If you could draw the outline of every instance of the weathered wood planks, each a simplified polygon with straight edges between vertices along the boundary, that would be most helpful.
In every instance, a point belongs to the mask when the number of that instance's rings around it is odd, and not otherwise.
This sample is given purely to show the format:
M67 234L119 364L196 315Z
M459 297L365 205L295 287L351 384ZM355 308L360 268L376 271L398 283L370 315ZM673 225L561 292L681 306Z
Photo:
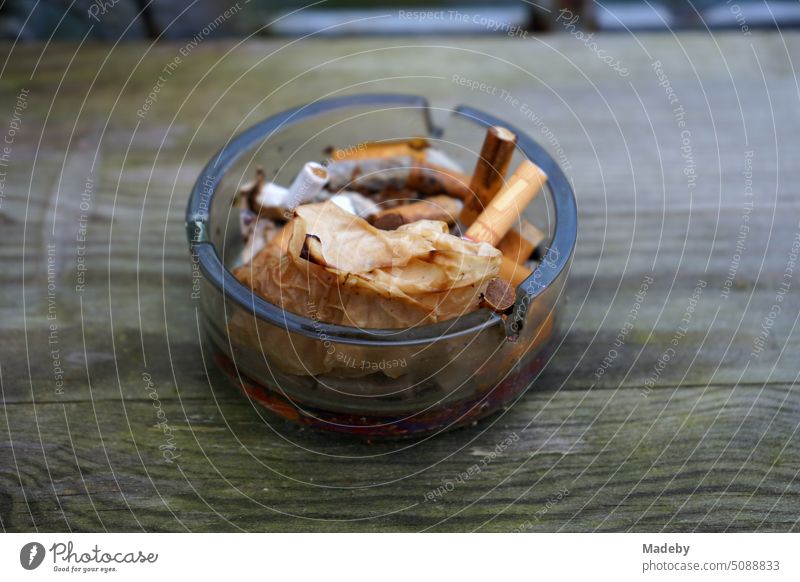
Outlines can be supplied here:
M797 92L783 42L796 53L800 36L687 34L674 38L658 35L600 37L604 47L624 60L632 75L622 79L571 38L522 41L397 39L301 43L262 63L278 42L250 42L222 58L233 43L203 43L175 73L143 119L136 114L162 67L174 58L179 45L118 46L103 67L107 46L83 46L67 71L74 47L49 48L31 79L41 47L17 47L0 84L5 96L27 86L30 95L0 208L0 263L3 277L0 440L0 526L6 530L139 530L376 531L457 530L797 530L800 404L796 388L799 307L796 276L757 358L754 343L776 297L798 227ZM226 138L264 116L331 90L394 90L384 71L402 73L404 91L428 95L437 108L464 102L489 109L528 130L552 150L546 131L522 110L493 95L468 91L449 80L454 73L483 80L531 107L565 150L580 209L579 245L562 308L563 341L531 391L511 408L476 427L417 443L371 444L313 434L273 421L241 397L215 369L204 370L182 220L186 195L201 167ZM651 63L659 59L686 113L698 180L689 192L680 130ZM86 284L76 293L80 215L86 214ZM174 438L164 437L145 377L151 379ZM52 322L65 383L61 394L54 384ZM56 245L54 303L48 295L48 245ZM752 158L753 210L746 213L745 169ZM262 101L269 92L306 69L333 60ZM674 355L654 377L657 364L678 336ZM699 281L704 283L687 325L682 324ZM745 216L749 228L742 250L736 245ZM501 455L490 457L497 443L513 441ZM172 446L180 457L170 464L162 452ZM651 277L632 322L630 311ZM634 327L615 345L627 320ZM476 462L478 474L458 480Z

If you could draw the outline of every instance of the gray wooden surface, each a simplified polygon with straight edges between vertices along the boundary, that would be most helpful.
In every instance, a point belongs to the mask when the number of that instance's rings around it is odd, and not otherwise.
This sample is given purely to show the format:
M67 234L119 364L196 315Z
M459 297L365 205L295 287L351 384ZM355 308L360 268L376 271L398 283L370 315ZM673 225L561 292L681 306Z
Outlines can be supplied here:
M399 38L344 41L201 42L167 77L149 111L137 115L165 65L179 55L182 44L62 45L2 47L0 133L7 135L19 91L27 89L6 167L0 209L3 293L0 368L3 405L0 421L0 525L4 530L291 531L620 531L798 530L800 396L796 390L800 267L790 264L798 226L798 87L789 55L797 62L798 35L732 33L597 36L598 47L625 65L629 75L618 75L581 41L569 35L536 39ZM506 411L475 426L421 442L368 444L304 431L271 419L244 399L203 357L182 220L187 193L202 166L227 137L271 113L333 92L398 91L427 95L436 108L466 103L485 108L525 128L554 152L557 140L578 196L580 227L578 247L562 308L564 336L549 364L527 393ZM81 214L87 215L84 289L76 292ZM472 91L452 81L455 74L499 89ZM496 457L486 456L506 438L513 444ZM467 480L458 477L477 462L481 470ZM599 378L595 373L607 356L612 362ZM57 368L63 369L63 391L56 384ZM673 108L685 109L683 129ZM702 286L687 320L695 286ZM653 277L643 298L636 293ZM168 463L164 449L180 457Z

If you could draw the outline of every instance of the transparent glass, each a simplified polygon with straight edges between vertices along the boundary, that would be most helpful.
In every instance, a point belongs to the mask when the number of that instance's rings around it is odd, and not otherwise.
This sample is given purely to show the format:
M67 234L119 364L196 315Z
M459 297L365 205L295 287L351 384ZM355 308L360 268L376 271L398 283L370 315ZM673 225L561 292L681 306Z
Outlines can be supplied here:
M193 261L201 268L200 297L203 325L217 361L246 394L279 415L314 428L378 437L411 436L454 428L492 413L526 388L543 361L543 351L556 332L556 304L563 287L575 243L577 215L574 196L565 175L545 150L520 130L488 114L464 106L450 111L446 130L431 124L431 110L424 98L405 95L356 95L314 102L276 115L247 130L229 143L209 162L195 185L187 209L187 229ZM333 325L285 312L239 283L230 271L236 266L242 243L233 195L261 164L277 183L289 183L306 160L326 160L330 146L345 147L364 142L425 136L466 168L473 168L487 125L506 125L519 136L517 158L528 157L548 173L547 195L539 197L533 212L549 239L535 271L518 289L513 313L505 318L483 309L453 320L406 330L362 329Z

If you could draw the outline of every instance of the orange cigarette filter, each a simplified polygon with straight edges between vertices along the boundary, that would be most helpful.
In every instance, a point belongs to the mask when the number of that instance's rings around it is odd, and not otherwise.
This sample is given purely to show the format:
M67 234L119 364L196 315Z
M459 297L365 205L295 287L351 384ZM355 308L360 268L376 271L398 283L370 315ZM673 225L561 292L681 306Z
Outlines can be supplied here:
M496 246L511 229L515 222L519 222L521 214L538 193L547 181L547 176L539 167L529 160L524 160L519 165L504 187L493 199L467 230L465 236L475 241L484 242Z
M414 159L420 161L425 159L425 150L430 145L426 139L422 138L413 138L408 140L396 140L377 142L371 142L363 143L347 148L334 150L333 154L331 158L336 161L351 160L356 160L402 156L410 156Z
M494 125L487 130L478 160L470 182L471 195L467 200L461 216L462 223L469 226L502 188L506 174L515 150L517 138L515 134L506 128Z
M501 262L499 273L500 278L501 278L509 283L514 287L519 286L527 277L531 275L533 271L527 267L503 255Z
M421 220L436 220L445 222L450 225L454 224L463 206L461 200L445 195L429 196L420 201L379 212L371 221L374 226L385 229L389 226L396 228L400 225L407 224Z
M525 219L521 219L517 229L510 230L500 242L497 247L504 255L521 264L528 260L539 245L545 240L546 236L542 231Z

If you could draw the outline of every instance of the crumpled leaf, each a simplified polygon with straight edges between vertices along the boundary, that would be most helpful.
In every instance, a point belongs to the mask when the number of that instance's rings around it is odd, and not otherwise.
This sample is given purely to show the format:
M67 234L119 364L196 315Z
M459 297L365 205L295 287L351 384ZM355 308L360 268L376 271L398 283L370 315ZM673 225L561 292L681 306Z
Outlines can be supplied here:
M298 206L288 227L292 229L287 251L283 252L278 245L268 245L250 263L235 270L237 278L267 300L289 311L324 322L366 328L407 328L451 319L477 309L488 282L498 275L502 253L487 244L471 242L449 234L445 222L421 221L402 226L393 232L376 229L367 222L344 211L331 202Z

